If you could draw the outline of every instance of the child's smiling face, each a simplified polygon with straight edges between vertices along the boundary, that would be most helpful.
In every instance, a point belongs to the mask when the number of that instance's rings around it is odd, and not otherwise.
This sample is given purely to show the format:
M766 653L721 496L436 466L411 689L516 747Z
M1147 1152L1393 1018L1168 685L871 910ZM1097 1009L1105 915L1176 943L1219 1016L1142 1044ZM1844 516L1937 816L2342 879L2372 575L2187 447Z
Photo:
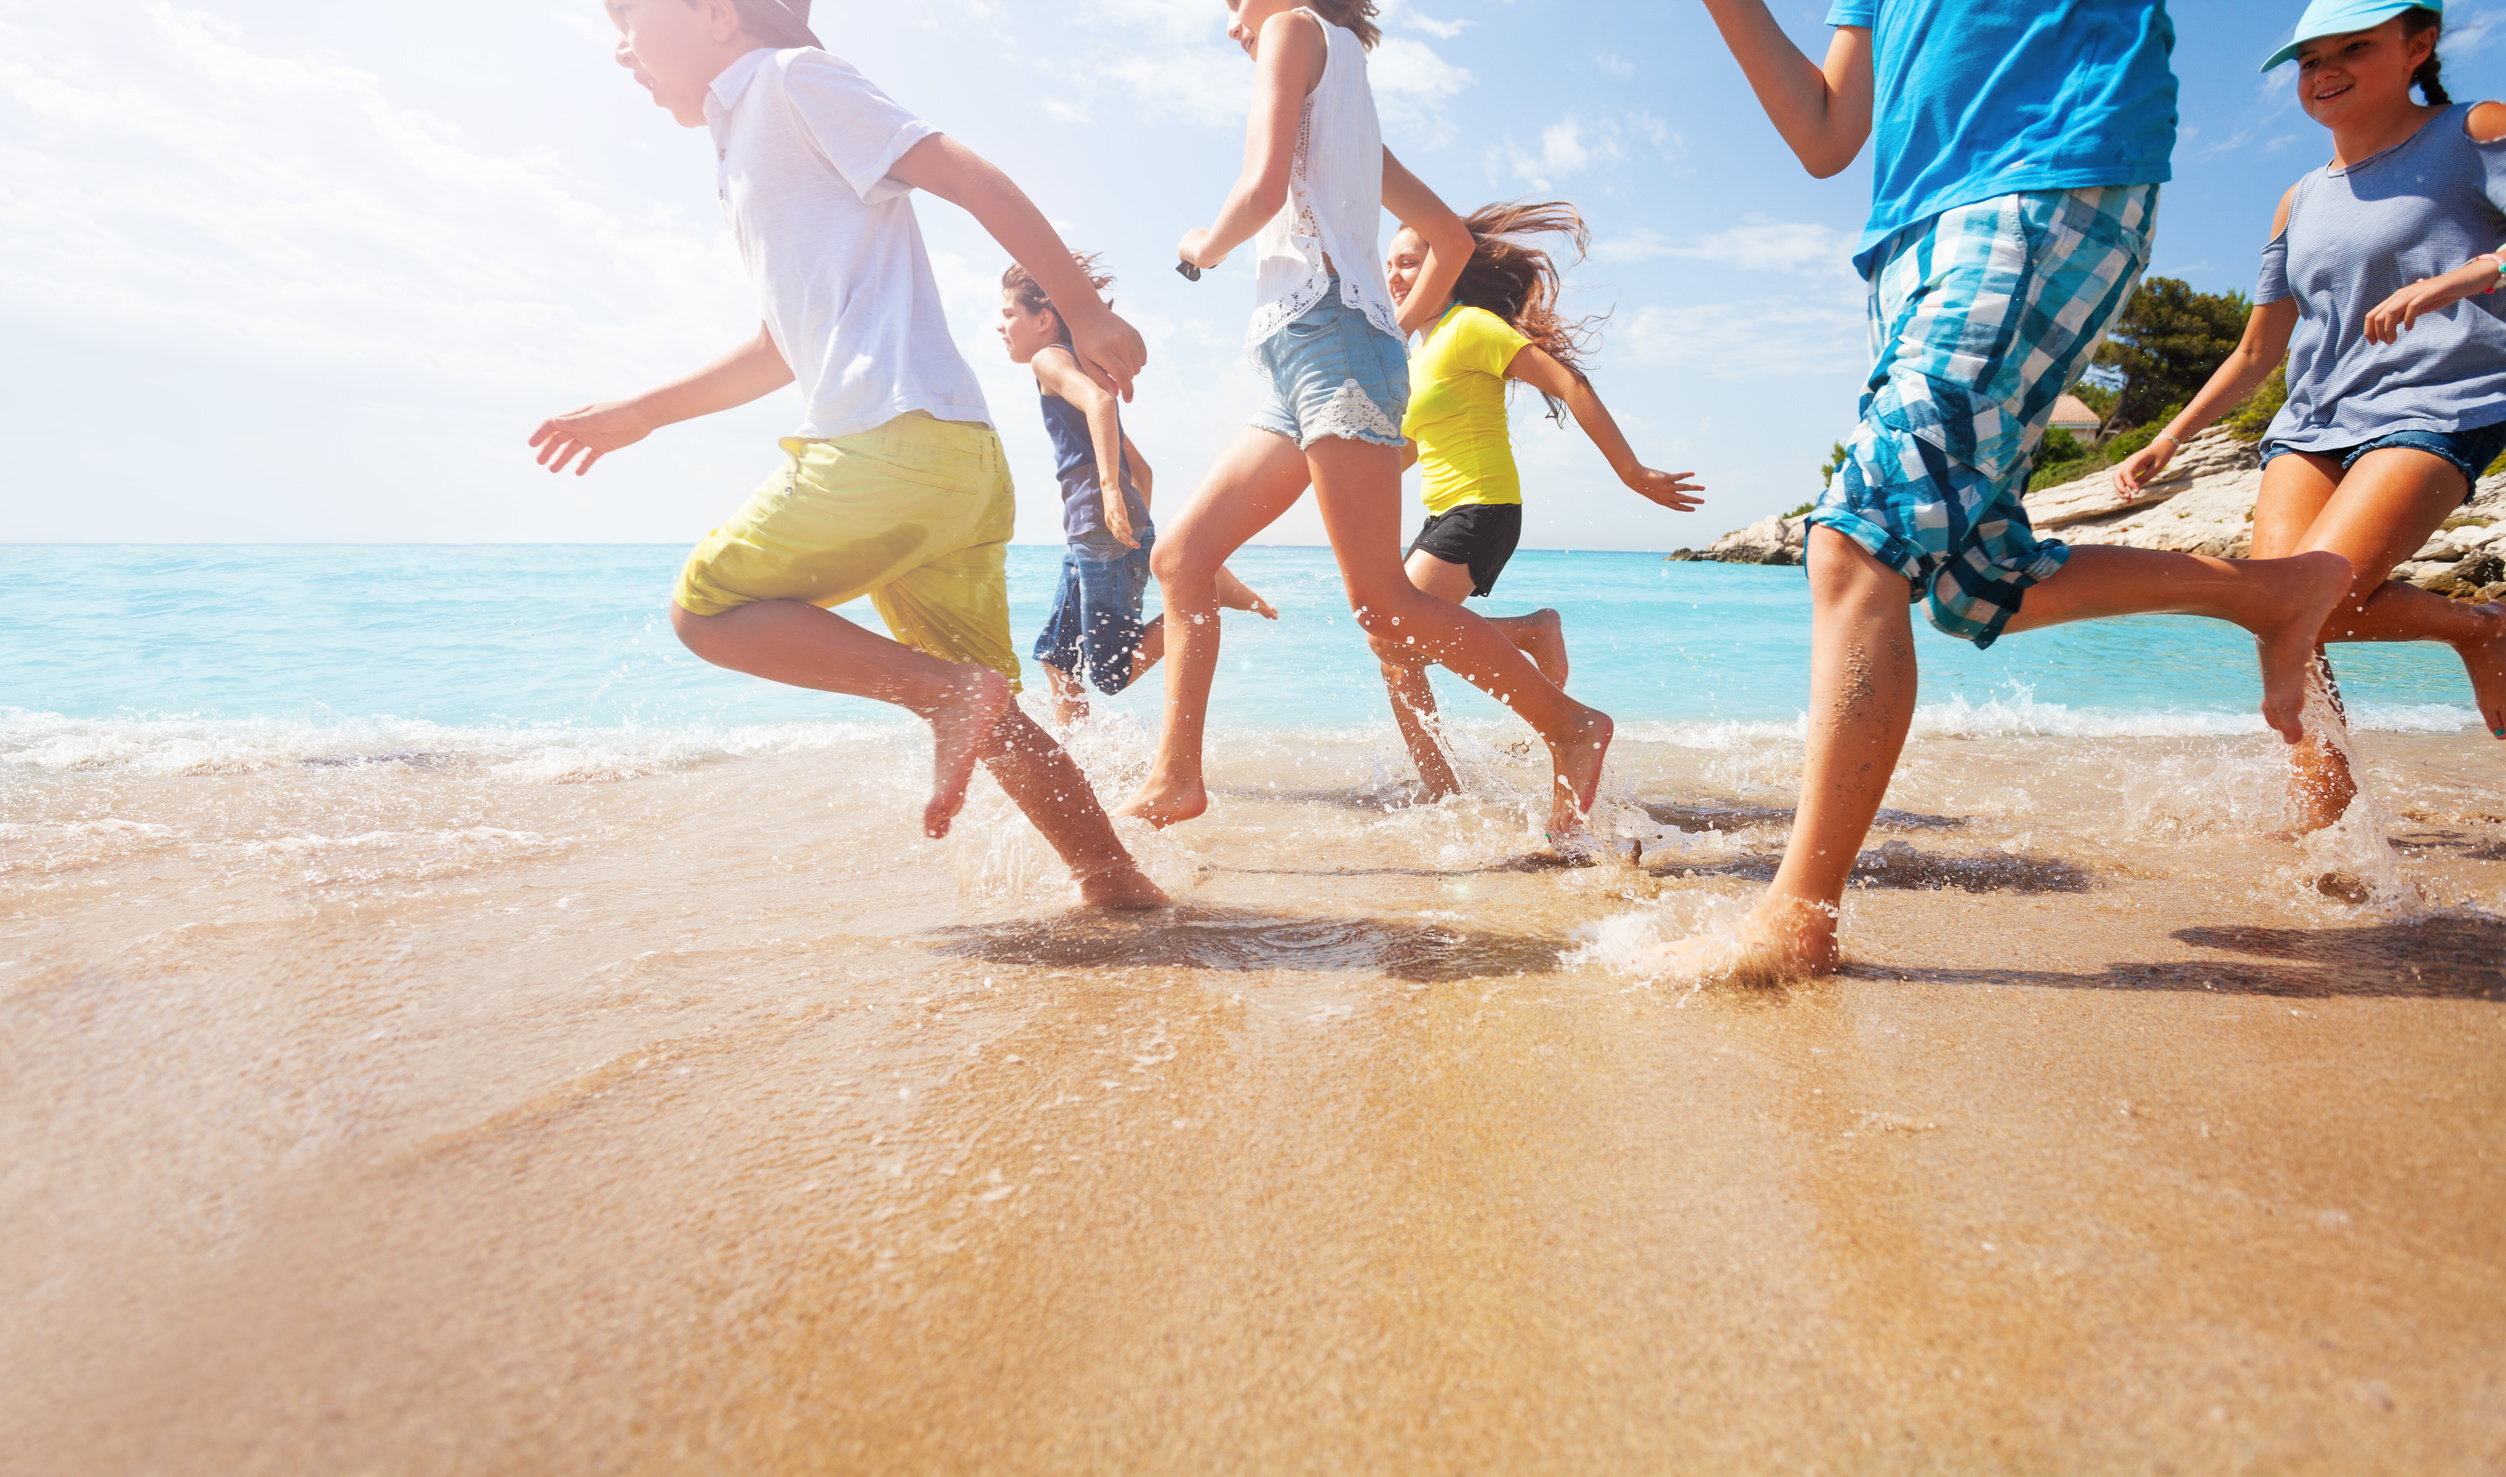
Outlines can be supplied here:
M1405 226L1393 237L1386 263L1387 282L1395 308L1404 307L1426 263L1428 248L1422 237Z
M2406 37L2399 17L2367 30L2319 38L2303 43L2297 55L2297 97L2306 114L2327 127L2337 127L2363 109L2381 109L2408 102L2413 71L2433 53L2438 34L2433 30Z
M733 60L750 48L741 32L737 10L725 0L606 0L606 8L620 35L614 56L676 121L687 128L705 124L705 102L713 80Z
M1004 290L999 318L996 327L1013 363L1024 365L1030 363L1038 352L1061 341L1057 315L1050 309L1028 310L1013 291Z

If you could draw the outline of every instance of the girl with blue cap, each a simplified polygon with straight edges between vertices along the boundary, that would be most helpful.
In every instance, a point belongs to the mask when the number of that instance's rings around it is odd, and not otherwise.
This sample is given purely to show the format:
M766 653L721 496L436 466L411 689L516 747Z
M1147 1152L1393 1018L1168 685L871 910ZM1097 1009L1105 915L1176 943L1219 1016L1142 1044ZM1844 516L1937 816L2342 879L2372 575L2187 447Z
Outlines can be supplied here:
M2462 603L2389 577L2468 498L2480 474L2506 447L2506 225L2506 104L2453 104L2439 81L2440 1L2314 0L2290 41L2263 63L2266 71L2294 58L2299 105L2333 133L2334 158L2290 187L2279 204L2243 342L2157 440L2116 469L2115 486L2127 500L2165 467L2180 444L2241 402L2287 354L2288 398L2263 440L2264 479L2253 522L2252 556L2266 558L2325 549L2350 560L2356 582L2322 629L2322 641L2443 641L2462 656L2489 731L2506 740L2506 606ZM2293 751L2300 824L2311 830L2337 821L2357 791L2341 751L2318 731ZM2329 663L2319 656L2324 683L2338 708Z

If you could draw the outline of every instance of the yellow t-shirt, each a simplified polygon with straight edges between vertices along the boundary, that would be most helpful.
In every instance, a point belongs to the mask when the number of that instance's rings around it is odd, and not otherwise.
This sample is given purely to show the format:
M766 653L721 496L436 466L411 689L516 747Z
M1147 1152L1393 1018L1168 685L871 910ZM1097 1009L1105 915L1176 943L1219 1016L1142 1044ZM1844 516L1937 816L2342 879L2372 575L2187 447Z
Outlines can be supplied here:
M1521 490L1507 423L1506 372L1517 354L1531 342L1500 317L1480 308L1457 305L1433 328L1411 363L1411 397L1402 430L1418 443L1427 511L1436 516L1467 504L1520 504Z

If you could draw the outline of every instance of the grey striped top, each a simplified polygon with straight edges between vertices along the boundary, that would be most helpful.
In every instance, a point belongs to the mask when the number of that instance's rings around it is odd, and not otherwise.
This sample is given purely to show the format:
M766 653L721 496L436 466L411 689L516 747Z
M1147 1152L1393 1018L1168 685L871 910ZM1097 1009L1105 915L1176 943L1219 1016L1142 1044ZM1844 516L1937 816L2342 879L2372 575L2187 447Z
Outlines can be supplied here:
M2445 274L2506 240L2506 143L2477 144L2464 131L2471 105L2457 103L2398 145L2342 169L2327 166L2300 178L2286 229L2265 248L2254 301L2258 305L2295 297L2302 316L2292 335L2287 372L2289 398L2268 431L2268 442L2310 452L2347 448L2402 430L2458 432L2506 420L2506 291L2475 297L2422 319L2389 346L2365 338L2365 315L2388 296L2417 279Z

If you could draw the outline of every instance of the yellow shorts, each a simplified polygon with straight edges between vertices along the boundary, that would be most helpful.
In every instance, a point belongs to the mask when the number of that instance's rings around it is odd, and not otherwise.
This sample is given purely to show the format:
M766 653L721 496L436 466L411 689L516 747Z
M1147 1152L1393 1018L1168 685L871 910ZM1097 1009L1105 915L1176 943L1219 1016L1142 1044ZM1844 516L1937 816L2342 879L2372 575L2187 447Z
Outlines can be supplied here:
M677 584L675 603L693 615L713 616L749 603L787 598L829 608L867 594L897 641L939 658L988 666L1019 686L1020 664L1011 638L1004 555L1014 524L1014 489L999 439L988 425L941 421L916 411L859 435L831 440L783 439L788 464L692 552Z

